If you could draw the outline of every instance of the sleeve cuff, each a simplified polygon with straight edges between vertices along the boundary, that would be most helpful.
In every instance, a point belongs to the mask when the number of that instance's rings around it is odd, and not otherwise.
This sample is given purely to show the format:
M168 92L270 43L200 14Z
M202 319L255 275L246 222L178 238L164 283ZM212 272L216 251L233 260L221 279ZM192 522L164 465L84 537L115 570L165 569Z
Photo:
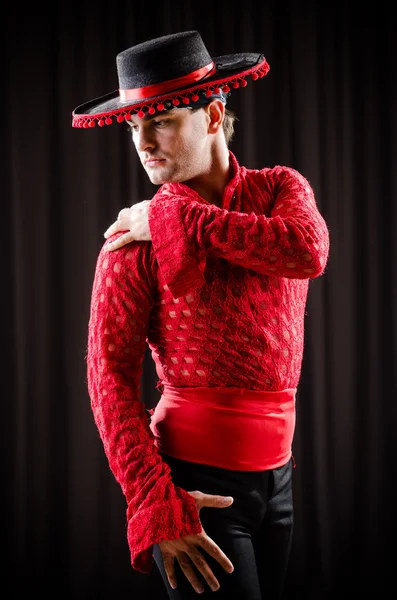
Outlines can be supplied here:
M175 496L172 503L170 500L154 502L150 507L136 513L128 522L127 538L131 554L131 564L134 569L143 573L150 573L154 563L153 554L153 545L161 542L199 533L203 530L195 500L189 493L179 487L174 486Z

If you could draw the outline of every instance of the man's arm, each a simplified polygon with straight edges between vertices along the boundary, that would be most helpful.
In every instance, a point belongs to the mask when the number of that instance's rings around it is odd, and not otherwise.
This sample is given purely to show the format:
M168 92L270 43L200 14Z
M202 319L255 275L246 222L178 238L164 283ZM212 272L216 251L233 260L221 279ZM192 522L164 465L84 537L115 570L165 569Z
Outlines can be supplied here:
M248 214L224 210L212 204L204 204L191 198L170 195L161 187L149 205L149 223L153 246L160 268L174 297L182 296L192 286L204 283L204 272L208 253L257 272L271 276L306 279L318 277L324 272L329 250L329 236L327 226L317 207L312 189L307 180L295 170L287 167L276 167L263 178L263 185L270 186L274 201L270 216L252 213ZM254 184L259 187L261 174L259 173Z
M140 400L140 384L149 320L154 301L155 284L153 256L150 243L134 242L114 252L100 252L97 263L92 293L87 356L87 372L88 388L94 417L110 467L124 494L127 502L127 533L133 569L149 573L152 566L152 544L200 532L202 528L194 498L184 490L173 485L169 467L161 458L155 446L145 407Z

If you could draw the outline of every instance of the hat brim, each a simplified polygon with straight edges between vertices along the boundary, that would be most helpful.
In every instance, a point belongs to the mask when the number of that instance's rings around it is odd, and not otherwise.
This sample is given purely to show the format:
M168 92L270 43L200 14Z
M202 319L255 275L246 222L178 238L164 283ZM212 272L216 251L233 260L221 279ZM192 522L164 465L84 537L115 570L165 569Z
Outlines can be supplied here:
M120 122L129 117L131 112L138 112L143 107L149 107L170 99L181 98L185 104L187 96L203 91L212 90L217 87L222 88L231 86L231 89L246 86L245 77L250 76L254 79L260 78L267 74L270 68L263 54L255 53L239 53L241 54L226 55L213 58L216 69L211 76L198 82L180 88L166 94L125 102L120 101L119 91L117 90L79 105L73 112L73 127L92 127L97 123L102 126L107 119L107 125L112 122L112 117L116 117ZM192 101L188 99L188 104Z

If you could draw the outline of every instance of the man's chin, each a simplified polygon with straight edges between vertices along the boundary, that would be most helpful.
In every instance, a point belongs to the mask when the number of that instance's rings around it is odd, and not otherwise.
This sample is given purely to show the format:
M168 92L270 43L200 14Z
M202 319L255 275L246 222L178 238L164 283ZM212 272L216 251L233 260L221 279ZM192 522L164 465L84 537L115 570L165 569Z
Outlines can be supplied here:
M147 174L151 182L152 183L156 185L162 185L168 183L176 183L180 181L176 178L166 174L161 174L157 172L151 172L147 171Z
M153 174L148 174L150 180L152 184L157 185L161 185L170 182L166 179L168 178L161 177L157 175L157 176Z

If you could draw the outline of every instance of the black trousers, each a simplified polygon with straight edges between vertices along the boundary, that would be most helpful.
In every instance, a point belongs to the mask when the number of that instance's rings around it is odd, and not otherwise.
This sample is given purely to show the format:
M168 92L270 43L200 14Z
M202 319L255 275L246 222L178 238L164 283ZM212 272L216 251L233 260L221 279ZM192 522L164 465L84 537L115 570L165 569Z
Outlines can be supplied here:
M205 493L234 497L234 503L228 508L203 507L200 511L200 519L206 533L222 550L234 565L234 572L229 574L201 548L200 549L220 584L220 590L213 592L201 574L197 571L199 579L203 582L205 591L198 595L175 559L177 587L174 591L170 586L164 569L161 552L158 545L154 545L153 555L171 600L190 600L200 598L216 598L224 600L273 600L282 598L291 545L293 526L292 459L282 467L265 471L233 471L185 461L162 454L165 461L170 465L174 484L188 491L198 490Z

